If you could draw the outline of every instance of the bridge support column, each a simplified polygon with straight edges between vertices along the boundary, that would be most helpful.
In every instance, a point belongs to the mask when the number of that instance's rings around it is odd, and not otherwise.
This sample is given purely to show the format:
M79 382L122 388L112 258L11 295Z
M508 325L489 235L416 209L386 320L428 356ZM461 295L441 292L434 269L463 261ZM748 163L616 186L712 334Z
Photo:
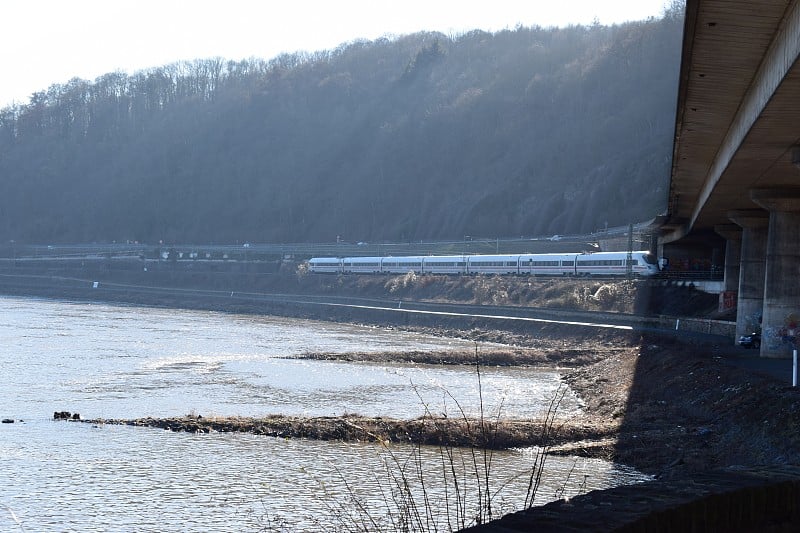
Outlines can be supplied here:
M765 282L761 353L761 357L787 358L791 356L795 339L800 333L797 329L800 321L800 188L782 188L778 189L760 189L752 190L750 195L752 200L770 212L766 259L766 275Z
M766 266L766 247L769 221L768 214L762 210L744 210L740 211L730 211L728 215L729 219L742 228L740 267L738 287L737 307L736 337L760 330L762 317Z
M714 228L715 232L726 239L725 255L724 260L724 278L723 291L720 295L718 311L722 312L734 309L737 303L736 299L738 292L740 273L742 230L740 226L733 224L719 225Z

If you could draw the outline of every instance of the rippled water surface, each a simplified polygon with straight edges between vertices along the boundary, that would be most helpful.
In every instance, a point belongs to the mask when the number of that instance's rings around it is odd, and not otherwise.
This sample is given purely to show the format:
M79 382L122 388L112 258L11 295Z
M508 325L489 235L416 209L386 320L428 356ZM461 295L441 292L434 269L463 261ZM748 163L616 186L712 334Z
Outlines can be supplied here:
M401 417L420 417L426 406L433 411L455 413L457 407L474 414L479 408L477 380L474 368L392 364L362 364L285 359L308 352L436 350L475 350L470 342L386 330L288 319L2 297L0 301L0 417L18 421L0 426L0 531L233 531L261 529L325 530L345 521L353 500L366 501L380 528L393 529L385 509L393 494L386 468L417 452L412 448L346 444L225 434L193 435L138 428L51 421L55 410L79 411L84 418L106 418L183 415L189 413L259 416L272 413L318 415L349 413ZM544 410L561 383L558 373L528 369L483 368L480 377L486 410L508 417L536 416ZM598 461L550 458L541 499L641 479L638 474ZM530 451L496 453L491 471L504 480L524 471ZM422 448L419 463L431 471L442 468L438 450ZM580 409L578 400L570 393L561 408L564 415ZM519 490L511 490L506 505L518 505ZM426 476L434 495L441 476Z

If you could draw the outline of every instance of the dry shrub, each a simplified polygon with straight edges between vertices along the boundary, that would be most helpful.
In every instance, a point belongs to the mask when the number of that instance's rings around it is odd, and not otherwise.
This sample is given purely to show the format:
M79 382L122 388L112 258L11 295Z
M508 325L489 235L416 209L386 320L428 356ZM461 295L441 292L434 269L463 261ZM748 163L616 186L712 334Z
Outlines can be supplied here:
M480 304L488 303L490 300L490 295L491 291L487 285L485 278L482 276L478 276L473 279L472 287L473 299L475 303Z
M372 290L375 286L379 284L375 278L371 276L358 276L355 283L355 287L361 291Z
M439 281L439 276L431 275L424 275L416 278L415 282L416 288L422 289L438 283Z
M308 275L309 271L309 266L307 262L301 262L297 265L296 270L296 272L297 278L302 279L306 277Z
M490 304L494 303L494 295L495 293L493 285L487 277L479 275L472 278L470 285L471 285L472 295L473 302L477 304Z
M617 288L613 285L603 284L595 291L592 297L601 307L608 307L617 299Z
M385 279L379 277L375 289L382 287L387 294L430 300L439 300L490 305L527 305L535 307L548 307L562 309L604 310L623 312L633 312L639 282L632 280L606 281L553 278L527 278L492 275L449 276L419 275L410 272L404 275L398 275Z
M404 275L391 277L385 284L385 288L391 293L395 293L401 290L406 290L416 282L418 278L417 273L410 271Z

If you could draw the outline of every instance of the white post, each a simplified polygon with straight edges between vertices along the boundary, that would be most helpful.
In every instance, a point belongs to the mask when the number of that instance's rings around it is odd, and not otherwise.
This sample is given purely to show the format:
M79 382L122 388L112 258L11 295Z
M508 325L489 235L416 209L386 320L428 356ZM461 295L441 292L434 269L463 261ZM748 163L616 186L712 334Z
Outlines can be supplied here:
M676 332L679 328L680 322L680 319L676 319L676 323L675 328Z
M793 387L797 387L798 367L798 358L797 349L794 349L793 352Z

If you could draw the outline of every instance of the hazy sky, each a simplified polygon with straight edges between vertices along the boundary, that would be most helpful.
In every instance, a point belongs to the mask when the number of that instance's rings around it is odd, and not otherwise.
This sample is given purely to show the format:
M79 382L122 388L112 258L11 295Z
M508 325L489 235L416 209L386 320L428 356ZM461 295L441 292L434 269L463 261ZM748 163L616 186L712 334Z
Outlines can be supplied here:
M458 34L474 29L493 31L518 26L564 26L570 24L591 24L595 18L602 24L644 19L662 14L666 0L268 0L44 0L4 0L0 2L2 79L0 83L0 108L15 102L26 104L31 93L76 77L92 80L105 73L120 70L128 73L185 59L220 57L231 59L258 57L269 59L284 52L324 50L357 39L406 34L424 30Z

